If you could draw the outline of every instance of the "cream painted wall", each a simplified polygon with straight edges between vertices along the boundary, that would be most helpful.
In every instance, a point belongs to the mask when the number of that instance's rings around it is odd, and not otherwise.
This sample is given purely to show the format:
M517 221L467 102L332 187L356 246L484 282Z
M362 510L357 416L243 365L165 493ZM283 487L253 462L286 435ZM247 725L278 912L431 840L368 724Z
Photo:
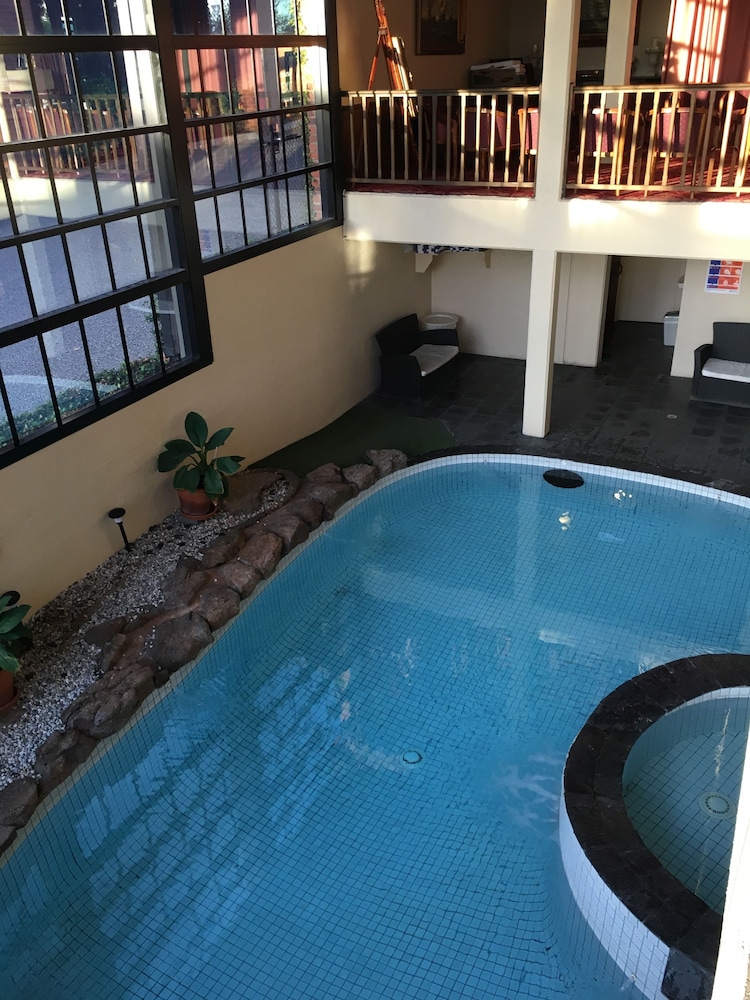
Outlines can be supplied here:
M680 309L680 293L677 282L687 272L685 259L623 256L621 260L622 272L619 281L615 316L617 320L644 322L661 322L665 313Z
M524 251L491 251L490 268L485 265L485 255L480 253L446 253L436 256L431 266L432 311L456 313L460 318L460 345L464 352L491 356L526 359L532 255ZM555 362L593 367L598 363L605 302L604 295L608 273L608 258L594 255L561 255L557 312Z
M343 241L339 228L210 275L206 280L215 361L211 366L12 465L0 473L0 576L4 587L20 590L23 600L37 608L112 554L121 544L117 529L106 517L106 510L121 505L127 509L125 527L133 539L176 507L169 477L156 472L155 460L164 440L183 435L184 414L192 408L204 413L211 428L235 425L230 448L253 462L329 423L372 391L377 383L377 352L372 335L385 322L407 311L430 311L430 278L415 273L412 255L406 256L402 247Z
M574 255L561 255L558 278L557 318L555 340L555 362L588 367L596 367L600 357L609 270L609 260L606 256L580 254Z
M490 58L508 55L509 7L490 0L472 0L467 4L466 47L464 55L417 56L415 52L416 36L415 2L407 3L403 0L386 0L386 10L392 35L403 37L408 65L413 75L413 86L418 89L459 89L468 87L468 67L474 64L487 62ZM377 39L377 22L373 0L337 0L337 21L339 41L339 63L341 90L366 90ZM382 54L375 84L376 89L389 89Z
M750 322L750 262L745 262L742 282L738 294L725 294L706 292L705 286L709 261L694 260L687 263L684 288L671 374L675 376L693 377L693 353L695 348L713 340L713 322L718 321Z
M446 253L436 256L430 269L432 296L431 311L456 313L460 318L459 333L461 349L467 353L510 358L525 358L531 269L531 254L508 251L492 251L489 269L482 253Z

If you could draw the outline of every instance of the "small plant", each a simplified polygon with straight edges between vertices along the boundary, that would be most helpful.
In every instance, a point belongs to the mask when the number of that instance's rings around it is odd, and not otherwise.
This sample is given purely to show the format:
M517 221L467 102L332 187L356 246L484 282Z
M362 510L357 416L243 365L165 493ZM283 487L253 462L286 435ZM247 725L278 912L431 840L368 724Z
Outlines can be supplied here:
M16 673L19 666L17 655L19 647L23 647L26 640L30 640L32 634L22 620L30 609L30 605L17 605L13 603L17 598L18 594L8 593L0 596L0 668L12 674Z
M158 468L161 473L176 470L173 480L174 488L194 492L202 488L209 497L217 498L226 494L228 490L227 478L239 471L243 456L230 456L218 457L216 453L235 428L223 428L209 436L207 424L204 418L196 412L189 412L185 419L185 429L188 439L174 439L165 443L164 450L158 455Z

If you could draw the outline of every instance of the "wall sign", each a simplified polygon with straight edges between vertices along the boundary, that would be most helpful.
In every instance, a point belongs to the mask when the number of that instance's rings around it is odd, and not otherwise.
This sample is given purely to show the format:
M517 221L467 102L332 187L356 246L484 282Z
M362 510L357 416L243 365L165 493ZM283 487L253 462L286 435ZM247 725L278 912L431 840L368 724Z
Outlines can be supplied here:
M739 292L743 269L743 261L721 260L710 260L706 281L706 292L711 292L735 294Z

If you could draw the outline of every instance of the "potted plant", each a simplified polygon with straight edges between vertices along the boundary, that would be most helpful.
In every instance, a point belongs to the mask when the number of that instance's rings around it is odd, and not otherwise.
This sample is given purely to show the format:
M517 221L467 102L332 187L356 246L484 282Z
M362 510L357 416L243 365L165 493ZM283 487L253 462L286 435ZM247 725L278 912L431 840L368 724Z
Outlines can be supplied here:
M31 639L31 633L22 620L30 609L30 605L20 605L16 603L19 596L16 592L10 591L0 596L0 711L11 706L19 696L14 676L19 666L18 656L26 641Z
M182 515L192 521L201 521L213 515L217 508L219 499L228 492L228 477L239 471L243 456L217 456L218 449L224 444L234 428L222 428L209 436L207 423L201 415L192 411L185 417L185 430L188 438L167 441L158 457L158 468L161 473L174 471L173 484L177 491Z

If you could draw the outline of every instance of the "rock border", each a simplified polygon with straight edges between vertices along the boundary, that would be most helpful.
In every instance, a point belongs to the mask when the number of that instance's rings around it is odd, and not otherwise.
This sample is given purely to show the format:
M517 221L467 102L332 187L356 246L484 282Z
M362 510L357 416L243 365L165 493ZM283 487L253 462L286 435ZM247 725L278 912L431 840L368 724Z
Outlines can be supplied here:
M274 511L253 515L244 523L221 534L205 547L201 559L184 555L166 583L163 603L129 620L123 616L95 625L86 634L86 641L100 649L98 661L100 676L60 713L64 728L55 731L36 749L35 777L18 778L0 789L0 856L13 842L45 796L65 780L89 757L98 743L124 727L150 693L168 683L172 675L190 663L214 640L213 633L237 615L260 582L271 577L282 559L349 501L383 478L408 466L408 456L396 449L371 449L366 452L367 461L343 469L331 462L314 469L301 479L290 473L283 473L290 486L288 497ZM246 499L233 497L234 513L242 513Z

